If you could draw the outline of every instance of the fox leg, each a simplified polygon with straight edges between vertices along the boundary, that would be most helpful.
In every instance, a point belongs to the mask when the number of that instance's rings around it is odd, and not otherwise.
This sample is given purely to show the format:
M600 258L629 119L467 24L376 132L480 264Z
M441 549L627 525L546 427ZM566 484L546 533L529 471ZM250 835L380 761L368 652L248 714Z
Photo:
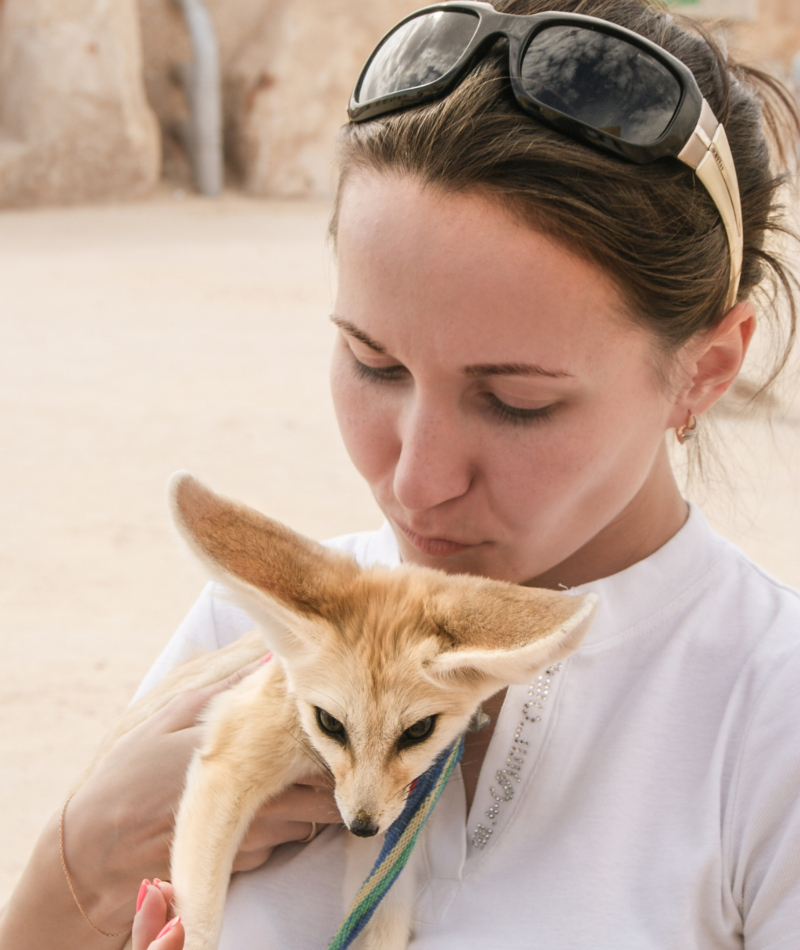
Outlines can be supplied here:
M416 893L417 875L415 869L415 857L413 852L406 866L376 909L372 917L364 929L359 946L359 950L406 950L411 936L411 928L414 915L414 898Z
M196 754L188 773L186 787L178 812L172 851L172 882L175 886L178 910L186 928L185 950L216 950L232 864L239 845L259 806L308 772L308 761L301 747L301 730L292 698L286 694L282 671L274 661L215 699L208 718L209 734L203 748Z

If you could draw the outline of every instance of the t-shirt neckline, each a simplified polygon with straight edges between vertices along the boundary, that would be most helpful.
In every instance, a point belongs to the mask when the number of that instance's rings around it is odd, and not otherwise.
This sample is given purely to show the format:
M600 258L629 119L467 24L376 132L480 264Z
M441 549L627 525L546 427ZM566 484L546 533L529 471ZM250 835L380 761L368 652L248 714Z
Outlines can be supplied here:
M686 521L676 534L652 554L622 571L572 589L575 594L594 592L600 596L602 606L583 646L598 644L646 620L696 586L725 550L724 541L713 531L704 515L693 503L688 502L689 513ZM402 564L396 538L387 520L373 537L375 546L369 561L391 567Z

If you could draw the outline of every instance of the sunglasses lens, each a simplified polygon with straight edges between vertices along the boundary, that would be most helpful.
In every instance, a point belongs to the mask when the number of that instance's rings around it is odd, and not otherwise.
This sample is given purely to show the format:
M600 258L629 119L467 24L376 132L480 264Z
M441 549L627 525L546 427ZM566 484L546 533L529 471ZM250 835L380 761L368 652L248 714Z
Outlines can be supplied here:
M675 114L681 98L681 87L675 76L653 57L633 44L613 36L582 27L552 26L537 32L526 51L521 70L524 90L539 103L632 144L649 145L657 141L664 132Z
M429 13L410 20L391 33L376 51L366 67L355 94L356 101L361 104L385 97L401 90L406 91L433 83L447 73L458 61L467 48L479 25L477 14L454 10Z

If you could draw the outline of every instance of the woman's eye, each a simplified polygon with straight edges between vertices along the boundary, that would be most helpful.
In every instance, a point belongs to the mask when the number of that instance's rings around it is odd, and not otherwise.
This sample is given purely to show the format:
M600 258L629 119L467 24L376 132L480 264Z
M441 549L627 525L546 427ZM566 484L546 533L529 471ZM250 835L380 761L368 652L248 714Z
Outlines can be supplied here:
M415 723L404 731L401 737L401 745L407 745L420 742L425 739L432 733L436 720L436 716L428 716Z
M532 424L547 421L555 411L556 405L551 405L535 408L521 408L508 405L492 393L486 393L489 408L492 414L503 422L518 425Z
M406 372L406 368L400 364L384 367L373 367L361 362L353 353L353 364L355 372L358 378L373 382L391 382L399 379L404 376Z
M345 729L342 723L323 709L319 707L315 707L317 722L322 732L344 744L346 737Z

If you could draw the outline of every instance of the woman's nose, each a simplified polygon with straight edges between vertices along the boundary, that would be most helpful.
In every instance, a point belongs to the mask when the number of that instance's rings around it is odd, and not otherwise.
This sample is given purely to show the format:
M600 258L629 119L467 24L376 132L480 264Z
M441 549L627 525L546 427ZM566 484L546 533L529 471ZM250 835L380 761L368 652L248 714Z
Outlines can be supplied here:
M400 424L400 451L395 468L393 485L395 497L405 509L416 511L426 510L464 495L468 490L473 479L472 467L457 419L442 409L418 403L407 414Z

